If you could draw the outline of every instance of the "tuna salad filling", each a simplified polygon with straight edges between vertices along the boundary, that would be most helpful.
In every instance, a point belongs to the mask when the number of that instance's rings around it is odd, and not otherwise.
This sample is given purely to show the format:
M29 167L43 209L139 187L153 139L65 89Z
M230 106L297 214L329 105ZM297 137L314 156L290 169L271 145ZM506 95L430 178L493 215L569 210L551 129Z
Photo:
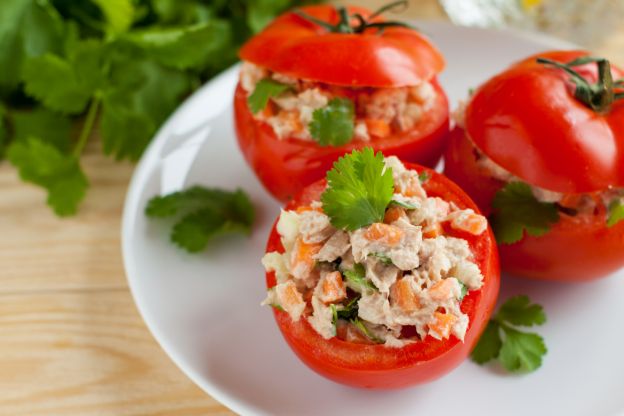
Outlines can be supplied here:
M449 235L448 230L459 230L478 236L487 230L487 220L470 209L462 209L437 197L429 197L421 184L428 179L414 170L407 170L396 157L386 157L385 162L386 169L391 168L394 181L394 194L382 221L351 231L334 228L320 201L292 210L282 211L276 227L285 252L268 252L261 261L268 272L275 272L277 284L269 290L263 303L285 311L293 321L306 320L317 333L326 339L335 337L348 342L383 345L397 348L432 337L439 340L448 339L453 336L463 341L470 319L461 309L461 302L467 292L480 289L483 283L483 276L475 261L467 240Z
M561 213L572 216L579 215L595 215L604 214L612 205L624 203L624 189L615 188L609 189L599 192L580 194L568 194L553 191L527 184L531 189L533 195L537 201L541 202L554 204ZM465 133L472 147L472 153L475 159L476 164L483 173L488 176L504 183L519 182L525 183L522 179L514 175L499 165L482 152L474 143L465 131ZM464 128L465 103L461 103L453 116L457 125Z
M367 141L386 137L409 130L417 124L434 104L436 97L436 90L428 81L416 86L393 88L353 88L332 85L292 78L255 65L248 62L243 62L240 75L240 86L249 95L253 94L260 82L268 80L274 85L279 84L283 86L278 94L272 95L263 108L252 112L255 119L268 123L279 139L293 138L309 141L318 140L311 132L310 126L315 110L327 108L337 98L348 100L354 117L353 126L353 139Z

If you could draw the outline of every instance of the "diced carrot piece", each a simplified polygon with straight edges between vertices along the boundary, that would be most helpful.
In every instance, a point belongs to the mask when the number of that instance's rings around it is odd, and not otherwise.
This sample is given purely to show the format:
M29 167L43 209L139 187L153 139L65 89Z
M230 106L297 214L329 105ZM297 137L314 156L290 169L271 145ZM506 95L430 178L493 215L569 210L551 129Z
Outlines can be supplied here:
M437 222L426 226L423 230L423 238L434 238L444 234L444 230L441 224Z
M382 119L376 119L368 118L364 120L370 135L375 136L380 138L384 138L390 135L391 131L390 125Z
M399 308L406 312L412 312L418 310L421 306L419 298L412 288L408 279L402 278L395 282L391 290L391 297L394 303L399 306Z
M405 184L401 185L402 186L395 187L395 192L401 193L403 195L409 197L425 197L426 195L420 183L420 180L417 175L413 175L415 176L410 176L407 180Z
M400 218L402 218L406 217L405 211L403 208L396 206L391 206L391 207L387 209L384 218L384 223L389 224L393 223L394 222Z
M283 119L283 121L288 123L292 125L292 128L295 133L299 133L303 131L304 127L299 118L299 112L296 110L292 110L288 111L281 111L279 114L279 118Z
M381 223L373 223L366 231L364 235L367 240L374 241L378 241L389 246L393 246L398 244L401 240L403 235L403 231L399 228L395 226L387 224Z
M305 206L301 206L296 208L296 212L298 213L302 213L308 211L313 211L322 212L322 208L319 206L315 206L313 207L309 205Z
M268 118L274 116L275 114L275 106L272 102L270 100L262 111L262 114L264 118Z
M479 235L483 233L487 228L487 221L485 217L475 213L464 215L458 215L454 217L451 221L451 228L458 230L465 231L473 235Z
M452 314L446 313L434 312L434 316L435 320L428 325L430 330L434 332L442 338L448 338L453 325L454 325L458 318Z
M346 288L340 272L336 271L324 275L321 279L320 283L321 291L319 299L326 304L338 302L346 298Z
M576 208L579 204L581 202L582 196L581 194L565 194L558 203L562 206L568 208Z
M444 279L437 282L430 288L429 288L428 292L432 299L438 301L443 301L449 299L452 295L452 291L455 286L454 281L450 279Z
M298 237L295 243L294 251L291 260L291 265L293 269L302 264L311 269L314 265L315 261L313 256L319 252L323 245L322 243L311 244L304 242L302 238Z
M296 285L291 281L290 281L282 285L278 285L277 290L277 300L280 307L290 315L293 320L297 321L303 312L306 306L301 294L297 289Z

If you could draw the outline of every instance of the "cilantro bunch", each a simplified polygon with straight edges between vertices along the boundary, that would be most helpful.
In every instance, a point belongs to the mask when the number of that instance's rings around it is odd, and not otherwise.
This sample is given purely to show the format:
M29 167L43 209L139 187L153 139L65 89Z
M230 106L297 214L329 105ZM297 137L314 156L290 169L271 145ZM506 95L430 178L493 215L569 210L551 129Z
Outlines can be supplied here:
M179 0L1 0L0 8L0 158L6 158L17 168L22 179L44 188L48 194L47 204L60 216L75 214L89 187L89 182L82 168L81 156L93 130L99 127L103 153L117 160L137 160L161 124L185 97L204 82L236 61L237 48L250 36L261 29L276 15L294 4L295 0L239 0L235 1Z

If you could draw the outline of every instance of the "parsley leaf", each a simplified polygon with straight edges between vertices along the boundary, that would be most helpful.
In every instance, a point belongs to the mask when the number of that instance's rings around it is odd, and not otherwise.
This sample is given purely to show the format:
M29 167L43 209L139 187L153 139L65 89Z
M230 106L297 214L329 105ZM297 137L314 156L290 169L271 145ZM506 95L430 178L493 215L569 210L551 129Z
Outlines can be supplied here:
M528 296L516 296L507 300L501 307L495 317L491 319L471 355L472 360L479 364L485 363L493 359L498 359L505 369L511 372L532 372L541 366L543 356L548 353L543 338L537 334L520 331L516 326L524 326L541 325L547 320L542 307L536 304L531 304Z
M351 100L344 98L335 98L330 100L327 106L314 111L309 127L311 136L322 146L340 146L346 144L352 139L354 130L354 106Z
M258 81L254 90L248 97L247 102L252 113L257 113L263 110L267 106L269 99L280 95L291 88L289 85L278 82L268 78Z
M88 186L88 182L80 167L78 159L72 155L64 154L53 145L34 137L30 137L27 139L13 142L7 151L8 158L13 165L18 168L20 176L24 181L30 182L45 188L48 193L47 202L58 216L72 215L77 211L77 207L84 197Z
M71 143L70 140L71 122L69 118L41 107L30 111L21 111L12 113L11 119L13 130L13 141L22 141L27 139L32 136L35 137L45 138L45 142L51 144L63 153L69 152Z
M361 293L365 291L376 291L378 290L372 282L366 277L365 270L363 265L358 263L359 264L355 264L352 270L346 270L343 272L344 278L345 276L347 286L356 292Z
M132 0L90 0L99 7L106 19L106 31L113 35L127 31L133 22L134 18L134 5Z
M521 182L510 182L497 192L491 204L495 211L491 218L491 223L498 243L509 244L522 240L525 230L528 235L537 236L543 235L550 230L550 226L560 220L555 204L540 202L535 199L529 186Z
M205 249L211 239L220 234L237 232L250 234L254 219L254 209L246 193L239 189L233 192L218 189L195 186L186 190L163 196L153 197L146 206L145 212L148 217L159 218L176 217L177 221L172 228L171 237L172 242L191 253L198 252Z
M607 226L611 227L615 225L624 219L624 205L620 199L616 199L610 203L608 211Z
M391 169L385 167L384 158L381 152L375 154L371 147L355 151L342 157L334 163L333 167L327 174L327 187L321 196L324 211L329 217L331 222L335 227L348 230L354 230L383 220L386 208L392 199L394 188L394 183Z

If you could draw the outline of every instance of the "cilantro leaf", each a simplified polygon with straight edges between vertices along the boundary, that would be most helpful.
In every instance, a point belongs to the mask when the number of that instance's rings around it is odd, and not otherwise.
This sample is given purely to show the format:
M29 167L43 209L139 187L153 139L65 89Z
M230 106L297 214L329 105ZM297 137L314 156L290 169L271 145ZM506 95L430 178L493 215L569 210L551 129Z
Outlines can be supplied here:
M546 316L542 306L537 304L531 304L528 296L524 295L510 297L500 308L497 314L497 319L504 322L519 326L526 326L541 325L546 322Z
M256 0L248 3L248 9L246 15L246 20L248 25L255 34L260 31L278 14L287 9L291 2L288 0Z
M75 114L83 112L87 104L96 91L104 82L101 59L102 45L95 40L76 43L66 59L50 53L26 60L23 69L23 80L25 84L25 91L42 102L47 108L68 114Z
M423 184L427 182L430 178L432 176L426 171L421 171L418 176L420 183Z
M374 252L376 253L371 253L369 254L379 259L380 262L385 265L392 265L393 263L392 259L388 256L382 253L380 253Z
M365 325L359 318L355 317L355 318L351 320L351 323L364 335L368 338L376 343L383 343L383 340L373 334Z
M502 345L502 341L500 335L500 327L498 323L491 320L488 323L483 333L471 354L471 359L478 364L482 364L498 357Z
M25 59L32 58L47 53L60 53L64 34L65 26L57 11L46 1L29 0L15 1L6 1L0 1L0 95L4 95L16 88L21 79L22 67Z
M141 155L160 125L176 107L179 101L191 88L191 78L183 73L162 66L142 56L140 50L131 48L117 50L111 65L111 85L104 93L102 101L102 115L101 124L103 149L105 154L113 156L118 160L126 159L137 160ZM134 59L128 58L134 54Z
M77 211L77 207L84 197L89 183L81 169L77 158L72 155L64 154L56 147L35 137L30 137L27 139L13 142L8 150L8 159L18 170L22 180L36 184L48 190L48 197L47 201L57 215L62 216L72 215Z
M383 220L386 208L392 199L394 188L394 183L391 169L385 166L383 155L379 151L376 155L371 148L364 148L353 152L342 157L334 163L333 167L327 174L327 187L321 196L324 211L329 217L331 222L335 227L348 230L354 230Z
M6 109L0 101L0 158L3 157L8 140L8 134L6 122Z
M71 143L70 138L71 126L71 122L69 118L41 107L29 111L17 111L12 113L11 119L13 130L13 140L18 141L22 141L31 137L45 138L45 142L52 145L63 153L69 152Z
M257 113L263 110L267 105L270 98L278 96L292 88L289 85L267 78L258 81L254 90L248 97L247 102L252 113Z
M340 146L345 144L352 140L354 129L354 106L351 100L344 98L335 98L330 100L327 106L316 110L313 113L312 120L309 125L310 135L322 146Z
M542 357L547 353L547 349L541 336L533 333L526 333L507 327L503 327L505 335L505 339L500 350L499 359L504 368L511 372L532 372L541 366L542 362Z
M478 364L482 364L493 359L498 359L505 369L511 372L532 372L541 366L542 358L547 352L543 338L537 334L518 330L515 326L524 326L541 325L547 320L542 307L536 304L531 304L528 296L516 296L507 300L500 308L498 313L491 319L471 355L472 360Z
M378 290L372 282L367 278L366 278L364 266L358 263L354 265L353 269L344 271L343 274L346 280L347 286L353 290L359 293L366 291L376 291Z
M170 27L166 28L152 27L147 29L131 31L126 38L143 50L150 56L163 65L177 69L202 68L210 64L210 61L221 59L223 54L228 53L232 42L232 31L230 25L225 21L213 19L206 22L179 27Z
M407 209L412 210L410 209L415 209L419 208L418 206L401 201L393 199L390 201L390 205L394 205Z
M233 192L218 189L195 186L183 191L177 192L164 196L153 197L146 206L145 212L148 217L157 218L176 217L177 221L173 227L170 235L172 242L191 253L202 251L215 236L226 233L233 233L237 232L249 234L254 220L254 208L245 192L239 189Z
M133 22L134 18L134 5L132 0L92 0L90 1L98 6L105 17L107 22L106 29L108 33L113 35L122 33L128 30Z
M361 297L357 296L351 299L342 309L336 312L336 319L351 320L357 318L358 314L358 302Z
M624 219L624 205L620 199L616 199L610 203L608 211L607 226L611 227L615 225Z
M492 217L491 222L498 243L509 244L522 240L525 230L528 235L537 236L543 235L550 230L550 226L560 220L555 204L540 202L535 199L529 186L521 182L510 182L497 192L491 204L495 211Z

